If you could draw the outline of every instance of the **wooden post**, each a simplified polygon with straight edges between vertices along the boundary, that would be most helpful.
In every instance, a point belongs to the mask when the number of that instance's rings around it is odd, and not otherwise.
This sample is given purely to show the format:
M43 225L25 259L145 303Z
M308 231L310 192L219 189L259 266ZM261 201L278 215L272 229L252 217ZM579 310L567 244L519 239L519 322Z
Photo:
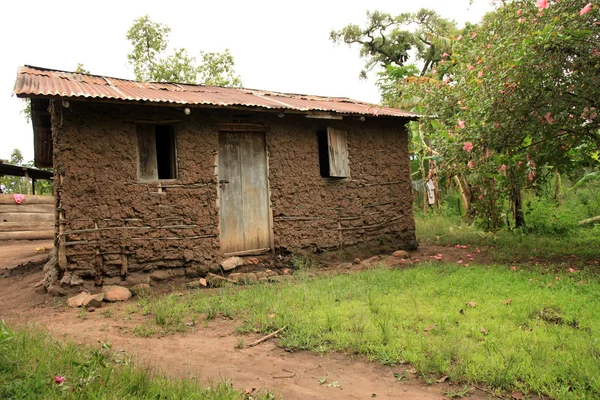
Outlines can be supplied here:
M30 195L31 193L31 180L30 182L29 176L27 170L25 170L24 174L26 182L27 194Z
M62 206L62 201L60 197L61 192L57 187L62 187L63 177L61 173L57 177L57 184L55 181L54 191L56 199L58 227L58 234L55 240L58 244L57 249L57 258L58 264L61 270L66 271L68 263L66 253L66 243L68 239L67 235L64 235L65 228L66 222L64 209L63 211Z
M128 271L128 261L127 257L126 248L125 246L121 246L121 267L120 274L124 279L127 275Z
M32 194L35 195L35 186L36 180L32 178Z

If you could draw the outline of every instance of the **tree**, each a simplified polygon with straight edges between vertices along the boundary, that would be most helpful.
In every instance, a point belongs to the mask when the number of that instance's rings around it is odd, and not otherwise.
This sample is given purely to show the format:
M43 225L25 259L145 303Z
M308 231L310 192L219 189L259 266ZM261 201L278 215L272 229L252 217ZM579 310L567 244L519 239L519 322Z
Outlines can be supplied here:
M442 17L434 11L429 9L422 9L415 13L404 13L394 17L390 14L378 11L367 12L367 22L364 28L354 24L350 24L338 31L332 30L329 38L335 43L344 43L350 45L359 45L359 55L365 59L365 67L360 73L361 78L366 78L368 72L378 67L378 85L382 93L382 99L385 104L395 106L400 101L397 83L406 77L418 74L425 77L442 59L442 55L451 51L451 42L450 37L459 31L455 22Z
M201 52L202 62L198 67L198 72L200 80L203 84L213 86L227 86L238 87L242 85L240 77L235 75L234 66L234 59L227 48L224 53L212 52Z
M85 69L84 64L82 63L78 63L76 68L74 72L76 73L89 75L91 74L89 70Z
M403 96L422 99L417 108L423 113L422 126L434 146L444 155L446 170L449 175L466 176L476 212L492 229L500 225L501 199L511 200L516 227L524 224L520 194L521 187L537 187L558 172L568 172L582 166L598 166L600 159L600 120L598 116L600 93L600 51L598 47L600 32L598 6L585 5L585 1L541 1L515 0L499 2L496 10L486 15L479 25L469 25L453 42L452 52L447 52L433 70L431 79L407 78L400 88Z
M166 56L165 53L168 47L168 37L171 30L168 26L151 21L148 15L135 19L127 34L127 38L133 46L132 52L128 56L128 61L132 65L136 79L141 81L174 82L194 84L198 82L205 85L222 86L241 86L241 79L235 75L233 57L227 49L224 53L207 53L201 52L202 63L196 66L196 58L189 55L185 48L175 49L171 55Z

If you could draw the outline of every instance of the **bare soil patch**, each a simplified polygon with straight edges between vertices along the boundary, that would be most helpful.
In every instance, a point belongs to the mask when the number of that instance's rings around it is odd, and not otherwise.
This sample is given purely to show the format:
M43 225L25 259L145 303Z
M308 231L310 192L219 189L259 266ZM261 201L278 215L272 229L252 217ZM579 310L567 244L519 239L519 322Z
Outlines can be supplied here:
M22 241L0 241L0 271L11 269L19 265L29 263L27 262L38 263L44 262L47 257L49 252L54 246L53 240L24 240Z

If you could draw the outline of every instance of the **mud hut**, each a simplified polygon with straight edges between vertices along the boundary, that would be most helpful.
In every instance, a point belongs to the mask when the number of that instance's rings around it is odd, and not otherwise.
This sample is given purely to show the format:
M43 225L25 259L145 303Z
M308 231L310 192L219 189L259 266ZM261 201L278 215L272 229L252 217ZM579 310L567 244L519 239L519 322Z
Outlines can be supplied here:
M320 251L362 245L387 243L394 248L412 249L416 247L411 190L406 123L417 115L345 98L279 93L270 91L169 83L148 83L27 66L18 69L14 92L18 97L31 99L36 166L53 168L55 185L57 266L50 278L73 283L92 278L98 284L119 280L134 281L154 270L205 271L227 257L305 250Z

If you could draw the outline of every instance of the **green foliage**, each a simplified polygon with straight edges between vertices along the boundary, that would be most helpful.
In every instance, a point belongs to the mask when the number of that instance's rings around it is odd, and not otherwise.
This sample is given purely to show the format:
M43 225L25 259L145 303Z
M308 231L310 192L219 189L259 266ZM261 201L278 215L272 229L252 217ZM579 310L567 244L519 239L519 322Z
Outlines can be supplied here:
M156 67L160 60L160 55L167 49L168 43L168 36L170 32L170 28L165 25L151 21L148 14L135 20L133 24L128 31L126 36L133 46L132 52L127 57L129 62L133 67L136 79L142 81L158 81L155 71Z
M198 67L197 70L200 82L206 85L213 86L219 86L240 87L242 84L240 77L235 74L234 67L235 63L233 57L227 48L224 53L212 52L201 52L202 62Z
M0 320L0 398L5 399L191 399L240 400L244 396L229 384L224 382L207 388L201 388L196 381L168 379L157 375L152 371L134 366L130 360L112 352L110 344L101 342L98 347L86 348L70 342L55 341L46 333L33 329L11 330ZM270 394L266 393L258 398L272 398ZM57 384L57 377L64 378L64 382Z
M422 76L442 59L442 54L450 49L449 35L456 31L456 24L452 21L443 18L434 11L429 9L422 9L414 13L404 13L397 16L378 11L367 12L367 22L364 28L354 24L350 24L338 31L332 30L329 38L335 43L356 44L360 47L359 55L366 60L365 69L361 72L361 76L365 77L368 71L377 66L383 68L385 72L379 78L391 82L395 77L407 73L400 68L405 66L411 58L413 53L417 56L415 61L424 62L421 72ZM388 78L383 77L389 73ZM389 66L394 67L390 71Z
M84 64L82 63L78 63L76 68L74 72L76 73L90 75L91 73L89 70L85 69Z
M469 25L454 41L452 51L439 62L430 79L409 78L398 90L409 99L420 98L418 110L423 112L422 127L433 148L444 154L445 162L441 169L448 175L466 176L473 195L473 211L481 218L485 218L491 227L497 228L502 210L498 205L521 187L540 188L554 172L571 173L583 167L597 169L600 140L599 119L600 77L597 72L600 59L597 43L599 35L599 7L595 4L590 12L580 15L579 11L586 3L581 1L550 2L547 9L539 10L531 0L500 1L497 9L485 16L479 25Z
M168 26L151 21L148 15L135 20L127 33L127 38L133 46L132 52L128 56L128 60L134 71L136 79L142 81L194 83L216 86L241 86L241 79L234 72L234 60L228 49L223 53L214 52L210 53L201 52L202 62L196 66L196 58L188 54L188 51L184 48L175 49L171 55L166 56L165 53L168 47L168 37L171 30Z

